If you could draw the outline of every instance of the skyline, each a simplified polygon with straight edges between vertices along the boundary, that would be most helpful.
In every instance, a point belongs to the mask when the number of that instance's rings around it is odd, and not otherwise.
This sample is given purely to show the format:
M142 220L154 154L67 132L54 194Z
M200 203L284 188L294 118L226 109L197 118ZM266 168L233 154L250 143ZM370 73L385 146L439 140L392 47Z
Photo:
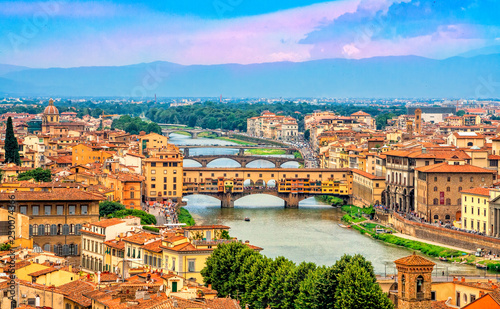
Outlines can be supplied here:
M433 1L361 0L329 1L301 0L275 2L234 0L216 0L185 3L165 3L121 1L96 2L82 1L75 2L59 1L38 2L34 1L14 2L0 1L0 25L3 30L0 42L0 63L27 66L32 68L124 65L160 61L167 61L184 65L237 63L243 64L286 61L299 62L329 58L361 59L382 56L414 55L434 59L443 59L488 46L500 46L500 24L495 15L500 9L500 4L493 1L480 1L466 0L452 5Z

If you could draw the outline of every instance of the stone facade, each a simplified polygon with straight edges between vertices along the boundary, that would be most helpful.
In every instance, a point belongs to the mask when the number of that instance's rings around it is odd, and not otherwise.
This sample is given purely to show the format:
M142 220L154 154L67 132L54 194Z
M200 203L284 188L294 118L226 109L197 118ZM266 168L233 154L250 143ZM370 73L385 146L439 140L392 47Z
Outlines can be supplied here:
M431 290L432 280L431 275L435 263L414 254L412 255L395 261L396 267L398 271L398 309L431 309Z

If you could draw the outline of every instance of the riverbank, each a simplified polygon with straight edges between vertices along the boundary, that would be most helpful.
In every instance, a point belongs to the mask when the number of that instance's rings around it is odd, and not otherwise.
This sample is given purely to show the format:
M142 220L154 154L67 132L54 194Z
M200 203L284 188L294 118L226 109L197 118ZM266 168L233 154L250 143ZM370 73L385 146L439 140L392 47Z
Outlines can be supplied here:
M250 142L235 138L231 138L224 136L217 136L217 134L210 132L202 132L198 134L198 137L202 138L206 138L222 140L234 143L239 145L243 145L247 146L252 145L256 145L256 143Z
M183 207L182 206L179 210L179 214L178 219L179 223L184 223L188 226L192 226L195 225L195 221L194 219L188 210Z
M426 255L434 257L455 258L467 255L467 253L455 247L440 246L428 241L411 239L394 235L395 230L387 226L369 220L369 216L374 212L372 207L365 208L349 205L342 206L342 211L348 213L342 217L342 220L348 224L351 224L351 227L363 234L386 243L395 245L418 251Z

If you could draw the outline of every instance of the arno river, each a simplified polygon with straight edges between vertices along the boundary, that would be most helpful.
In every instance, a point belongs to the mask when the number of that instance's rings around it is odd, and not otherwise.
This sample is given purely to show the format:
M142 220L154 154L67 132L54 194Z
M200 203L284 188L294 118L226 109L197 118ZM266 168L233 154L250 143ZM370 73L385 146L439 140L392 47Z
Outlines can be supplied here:
M331 265L344 254L362 254L373 263L376 273L382 275L386 273L390 275L395 273L394 260L412 253L412 251L403 248L385 244L362 235L355 230L342 228L338 225L343 214L340 210L310 199L302 201L298 209L284 209L282 200L276 197L264 195L251 195L236 201L234 209L221 209L219 201L213 198L197 195L185 197L188 201L186 206L198 224L221 224L231 226L230 234L241 240L248 240L253 244L264 248L262 253L269 257L283 256L297 263L303 261L314 262L321 265ZM433 258L437 265L436 275L441 276L443 271L447 274L472 274L483 275L485 271L480 271L471 266L457 264L445 263ZM192 139L187 136L172 134L170 142L179 145L197 145L204 144L208 145L219 144L230 145L231 143L214 139ZM224 149L190 149L190 155L217 154L235 154L238 150ZM211 163L208 167L238 167L233 160L221 159ZM196 162L185 160L185 166L198 166ZM247 167L273 167L264 162L260 164ZM249 217L251 222L244 221L244 217ZM287 167L295 167L293 162Z

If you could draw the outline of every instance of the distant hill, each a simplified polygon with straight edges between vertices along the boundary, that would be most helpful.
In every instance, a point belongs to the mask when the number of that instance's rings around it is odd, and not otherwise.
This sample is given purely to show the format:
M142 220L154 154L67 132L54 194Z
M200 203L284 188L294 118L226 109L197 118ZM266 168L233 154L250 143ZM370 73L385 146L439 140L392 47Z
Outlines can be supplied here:
M461 54L460 54L456 56L463 57L473 57L481 55L483 55L500 54L500 45L491 45L493 46L489 46L478 49L471 50Z
M471 98L500 97L500 53L470 57L454 57L442 60L436 60L413 56L378 57L358 60L346 59L328 59L294 63L282 62L244 65L236 64L210 65L191 65L187 66L166 62L145 63L125 66L30 69L15 69L0 74L0 93L20 95L71 96L96 96L151 97L155 95L173 97L179 96L202 97L222 95L226 97L361 97L436 98ZM489 80L494 82L488 87L483 86Z

